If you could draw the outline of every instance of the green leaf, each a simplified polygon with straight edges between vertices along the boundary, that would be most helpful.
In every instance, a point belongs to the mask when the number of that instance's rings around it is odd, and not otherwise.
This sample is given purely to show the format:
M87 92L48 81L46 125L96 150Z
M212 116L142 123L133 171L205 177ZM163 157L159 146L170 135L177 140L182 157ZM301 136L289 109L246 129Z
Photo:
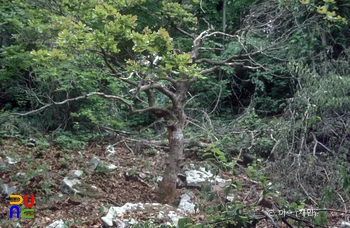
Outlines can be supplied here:
M191 223L192 225L192 220L189 218L182 218L178 220L178 228L183 228L190 227Z

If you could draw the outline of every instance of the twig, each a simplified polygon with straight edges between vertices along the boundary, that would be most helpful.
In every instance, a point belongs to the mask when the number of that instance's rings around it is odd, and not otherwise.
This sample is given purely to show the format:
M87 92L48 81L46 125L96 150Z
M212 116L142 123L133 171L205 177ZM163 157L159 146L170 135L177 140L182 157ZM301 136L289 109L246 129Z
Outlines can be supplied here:
M281 218L282 222L288 226L289 228L293 228L293 226L289 224L287 220L285 218Z
M312 201L316 204L318 203L308 194L308 193L305 189L300 180L298 172L296 174L296 178L298 182L298 183L304 192L311 200Z
M272 218L270 214L269 216L269 213L263 210L262 211L262 212L271 222L275 228L279 228L279 227L275 222L273 218Z
M270 154L267 158L266 161L268 161L273 154L279 144L281 140L278 140L273 147Z
M129 147L127 143L124 141L124 144L127 148L132 154L133 156L134 154L133 150Z

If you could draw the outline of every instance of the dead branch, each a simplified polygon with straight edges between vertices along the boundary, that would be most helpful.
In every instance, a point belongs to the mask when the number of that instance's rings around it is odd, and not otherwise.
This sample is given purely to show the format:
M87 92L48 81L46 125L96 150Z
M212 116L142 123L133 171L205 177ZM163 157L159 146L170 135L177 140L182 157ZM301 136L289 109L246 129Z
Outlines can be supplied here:
M13 115L21 116L25 116L36 113L40 112L52 106L58 105L62 105L69 102L76 101L88 98L88 97L97 95L98 96L110 99L113 99L118 101L128 106L129 110L131 114L140 114L148 112L162 112L166 113L176 119L171 111L162 108L156 107L150 107L143 109L139 109L135 110L133 106L123 98L113 95L109 95L99 92L91 92L91 93L73 98L70 98L60 102L53 102L49 104L47 104L40 108L24 113L13 113Z
M263 210L262 212L271 222L275 228L279 228L279 227L275 222L271 215L269 215L269 213Z

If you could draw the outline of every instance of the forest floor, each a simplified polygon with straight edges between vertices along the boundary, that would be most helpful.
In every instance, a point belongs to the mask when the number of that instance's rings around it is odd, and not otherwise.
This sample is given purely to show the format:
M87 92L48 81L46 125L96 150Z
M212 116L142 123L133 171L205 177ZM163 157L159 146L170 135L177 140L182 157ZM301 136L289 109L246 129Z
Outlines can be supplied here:
M35 195L35 219L9 219L9 213L10 203L4 196L0 197L0 227L15 227L18 222L24 227L45 227L53 222L61 219L69 224L69 227L102 227L101 217L105 216L110 206L121 206L127 203L152 203L156 202L157 183L156 179L161 174L164 167L164 153L157 154L152 150L147 150L143 153L135 155L132 151L122 144L115 146L115 160L114 165L118 167L116 171L98 170L91 172L86 168L90 160L95 156L99 157L103 162L111 163L105 152L108 145L119 143L117 138L107 141L100 141L90 142L84 150L66 151L53 146L43 149L39 147L29 148L25 145L21 145L15 140L5 140L0 147L0 163L4 164L7 156L14 158L18 162L11 165L7 164L6 168L0 169L0 184L5 183L11 186L16 186L20 191L19 195ZM59 198L61 182L70 170L84 170L84 183L96 186L99 192L93 196L67 195ZM234 177L230 172L222 172L221 176L227 179L234 179L242 183L242 190L235 192L235 199L248 204L256 203L262 190L260 186L249 180L248 176L243 172ZM125 214L124 218L132 217L139 221L145 221L152 219L140 213ZM205 221L206 216L203 212L191 216L192 220L198 222ZM148 174L147 180L143 181L138 178L128 178L127 173L132 175L140 173ZM263 219L257 227L270 227L271 223ZM25 178L17 178L19 173L25 173ZM333 218L333 224L337 223L336 218ZM179 189L181 193L187 189Z

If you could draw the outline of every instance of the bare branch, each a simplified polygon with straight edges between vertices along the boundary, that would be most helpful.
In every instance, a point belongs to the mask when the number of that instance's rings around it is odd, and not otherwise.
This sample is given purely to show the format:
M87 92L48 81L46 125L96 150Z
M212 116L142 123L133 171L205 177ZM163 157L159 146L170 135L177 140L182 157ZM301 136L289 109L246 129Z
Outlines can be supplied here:
M272 217L269 213L263 210L262 212L271 222L275 228L279 228L279 227Z
M118 96L113 95L109 95L99 92L91 92L91 93L73 98L67 99L63 101L59 102L53 102L42 107L38 109L34 110L24 113L13 113L13 115L22 116L26 116L32 114L37 113L46 109L52 106L58 105L62 105L69 102L73 101L77 101L79 100L88 98L88 97L96 95L102 97L109 99L113 99L118 101L128 106L129 110L131 114L140 114L148 112L161 112L166 113L169 115L174 116L174 114L170 111L169 110L157 107L150 107L143 109L139 109L135 110L133 106L129 102L122 98Z
M205 74L215 71L216 69L220 67L221 66L216 66L209 68L201 71L200 74L204 75Z
M190 37L194 39L195 38L194 35L191 34L187 32L181 28L180 28L177 24L175 28L183 34Z
M221 35L233 38L239 38L238 35L233 35L226 33L218 31L217 31L210 33L203 36L202 39L206 39L204 38L219 34L220 35Z

